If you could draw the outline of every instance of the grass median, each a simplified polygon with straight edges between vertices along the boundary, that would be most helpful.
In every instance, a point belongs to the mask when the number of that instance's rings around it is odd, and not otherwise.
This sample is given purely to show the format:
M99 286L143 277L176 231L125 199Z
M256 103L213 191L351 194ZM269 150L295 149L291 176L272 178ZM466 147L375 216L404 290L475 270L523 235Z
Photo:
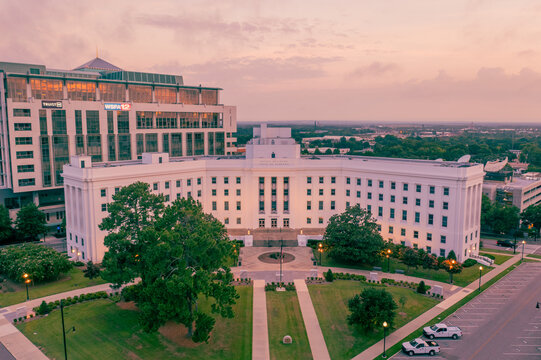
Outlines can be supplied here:
M510 255L496 254L497 253L492 254L484 252L480 252L479 255L485 256L490 258L494 260L494 262L496 265L500 265L504 263L506 261L512 258L514 256Z
M400 351L401 351L401 346L403 342L410 341L418 337L422 336L422 331L424 327L440 322L443 320L473 299L500 279L518 266L520 264L514 264L509 267L481 286L481 292L475 290L459 301L426 323L394 345L389 348L386 352L388 357L390 357ZM385 359L381 355L373 359L376 360L381 360Z
M34 299L55 294L73 290L106 283L107 282L100 277L93 279L86 278L81 268L75 267L55 281L35 285L31 284L29 287L29 293L30 299ZM8 306L26 301L26 289L24 284L15 283L8 280L1 284L2 286L0 293L0 307Z
M349 299L371 285L355 281L343 280L337 280L330 284L314 285L307 285L330 355L332 359L350 359L381 339L382 335L382 329L373 332L365 333L355 326L348 325L347 318L349 311L347 304ZM436 305L438 301L432 298L418 294L411 289L390 286L385 288L393 297L398 306L395 327L399 328L424 312ZM401 297L406 298L403 308L400 302Z
M138 311L125 302L117 304L107 299L91 301L69 306L64 309L66 329L75 326L76 331L66 334L67 341L68 357L72 360L100 359L105 360L128 359L158 359L163 360L183 358L188 359L251 359L252 337L252 286L240 286L236 288L240 296L234 308L235 315L234 319L225 319L215 314L216 324L208 343L196 344L185 337L186 327L169 322L156 333L144 333L138 321ZM60 311L56 310L45 317L28 321L18 325L19 330L45 353L50 359L64 359ZM208 310L210 304L202 299L200 306Z

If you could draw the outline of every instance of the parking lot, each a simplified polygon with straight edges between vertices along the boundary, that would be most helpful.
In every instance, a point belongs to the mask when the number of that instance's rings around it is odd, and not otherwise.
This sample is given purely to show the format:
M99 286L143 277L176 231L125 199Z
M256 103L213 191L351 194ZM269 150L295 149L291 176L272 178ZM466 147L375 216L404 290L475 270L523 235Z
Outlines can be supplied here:
M447 318L439 321L451 326L459 326L463 332L463 337L457 340L447 339L435 339L441 347L441 352L430 359L465 359L472 360L541 359L541 309L536 308L537 301L541 302L541 262L539 263L524 263ZM399 352L393 359L408 359L411 357ZM413 357L429 357L427 354Z

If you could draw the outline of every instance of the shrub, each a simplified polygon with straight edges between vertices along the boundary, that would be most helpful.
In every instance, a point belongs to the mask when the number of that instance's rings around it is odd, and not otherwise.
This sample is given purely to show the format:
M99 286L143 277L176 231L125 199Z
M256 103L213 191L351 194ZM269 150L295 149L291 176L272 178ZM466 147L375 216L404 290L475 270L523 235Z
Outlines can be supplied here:
M334 278L334 276L331 269L328 269L328 271L324 273L325 280L328 282L333 282Z
M13 318L13 322L16 323L17 321L16 317L14 320Z
M52 309L50 305L49 305L44 301L43 300L39 307L35 308L34 311L39 315L44 315L49 313Z
M490 254L484 254L486 255L482 255L489 258L493 260L495 260L495 256Z
M417 292L421 294L425 294L427 290L425 285L424 281L421 281L418 286L417 288Z
M469 267L473 266L478 262L474 259L471 259L471 258L464 261L463 266L464 267Z
M77 267L81 267L85 265L84 262L80 261L77 261L73 262L73 265Z

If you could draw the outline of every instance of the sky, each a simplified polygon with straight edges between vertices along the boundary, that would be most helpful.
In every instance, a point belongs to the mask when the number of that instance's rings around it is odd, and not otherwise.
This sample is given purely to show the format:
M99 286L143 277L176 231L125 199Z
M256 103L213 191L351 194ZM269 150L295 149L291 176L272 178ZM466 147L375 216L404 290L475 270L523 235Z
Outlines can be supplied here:
M238 121L311 120L437 122L541 122L541 1L535 0L277 0L262 1L236 0L166 0L150 1L127 0L101 1L0 0L0 61L36 63L57 69L72 69L95 57L97 47L100 57L123 69L183 75L185 84L223 87L221 99L224 104L237 106Z

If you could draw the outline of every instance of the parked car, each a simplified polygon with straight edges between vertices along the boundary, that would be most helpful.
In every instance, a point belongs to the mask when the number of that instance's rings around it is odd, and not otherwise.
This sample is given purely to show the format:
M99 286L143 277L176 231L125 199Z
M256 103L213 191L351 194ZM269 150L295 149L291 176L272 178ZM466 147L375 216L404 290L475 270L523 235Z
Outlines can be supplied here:
M427 338L431 339L435 338L448 337L455 339L462 336L462 332L459 327L449 326L443 323L439 323L423 329L423 333Z
M435 354L440 352L440 348L438 344L434 341L430 340L426 341L420 338L415 339L409 342L404 342L402 345L402 351L408 355L411 356L419 354L428 354L433 357Z
M506 239L499 239L501 240L497 240L497 246L512 247L516 246L515 245L513 241Z

